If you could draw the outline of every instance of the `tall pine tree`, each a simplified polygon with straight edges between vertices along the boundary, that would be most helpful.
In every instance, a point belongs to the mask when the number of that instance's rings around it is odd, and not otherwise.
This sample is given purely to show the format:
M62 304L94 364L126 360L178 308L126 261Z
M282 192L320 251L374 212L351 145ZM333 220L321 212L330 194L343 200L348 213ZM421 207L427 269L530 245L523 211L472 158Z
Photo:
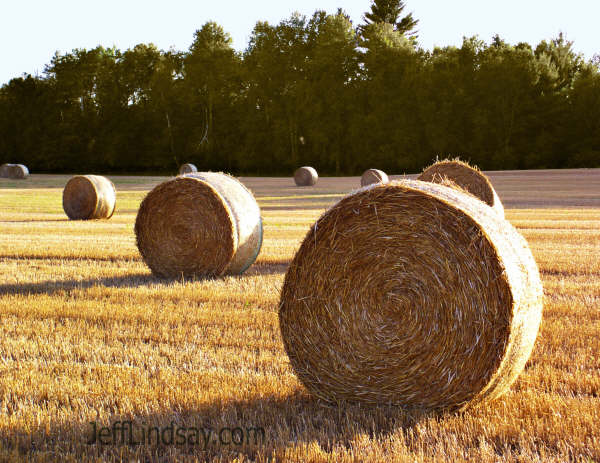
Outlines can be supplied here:
M413 18L412 12L402 18L401 15L405 7L404 0L373 0L370 12L365 13L364 17L367 28L370 24L377 23L388 23L393 25L395 30L406 36L415 36L416 32L414 29L419 21Z

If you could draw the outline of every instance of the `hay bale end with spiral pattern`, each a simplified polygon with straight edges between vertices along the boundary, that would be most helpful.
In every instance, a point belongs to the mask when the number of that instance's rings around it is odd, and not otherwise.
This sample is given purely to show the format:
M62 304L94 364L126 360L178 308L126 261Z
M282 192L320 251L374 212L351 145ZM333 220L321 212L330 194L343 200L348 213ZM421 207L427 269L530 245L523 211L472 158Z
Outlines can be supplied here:
M114 213L116 205L116 190L114 184L108 178L97 175L78 175L71 178L64 187L63 194L63 209L70 220L110 219Z
M369 169L362 173L361 180L361 186L367 186L372 184L381 183L388 183L389 179L386 173L378 169Z
M395 404L411 409L434 411L458 410L497 397L506 391L523 369L534 345L542 315L543 291L537 265L526 242L514 228L485 204L472 196L442 185L412 180L404 180L365 187L344 198L321 216L306 235L286 274L280 300L279 317L282 338L292 366L301 381L313 395L330 402L357 402L369 404Z
M436 183L443 183L444 179L448 179L457 185L470 193L491 207L500 215L504 217L504 208L489 178L481 171L465 162L458 159L438 161L424 170L417 178L419 180Z
M316 170L312 167L308 166L304 166L297 169L294 173L294 178L296 186L312 186L316 184L318 179L318 174Z
M263 230L260 209L253 195L239 180L226 174L211 172L200 172L176 177L157 186L142 201L136 218L135 229L138 248L145 262L155 275L167 278L184 277L214 277L226 274L235 275L243 273L256 259L262 245Z

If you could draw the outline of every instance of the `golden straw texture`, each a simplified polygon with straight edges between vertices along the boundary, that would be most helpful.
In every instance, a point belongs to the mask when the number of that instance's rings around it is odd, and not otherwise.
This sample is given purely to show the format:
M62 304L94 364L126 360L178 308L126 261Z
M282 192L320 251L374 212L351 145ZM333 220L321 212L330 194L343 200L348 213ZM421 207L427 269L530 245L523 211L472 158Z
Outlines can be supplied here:
M235 220L237 235L237 249L225 273L230 274L242 274L256 259L262 246L263 232L261 213L260 209L252 193L237 179L224 173L206 172L189 174L189 176L203 180L211 184L221 195L227 203Z
M389 179L386 173L380 170L376 169L368 169L362 174L361 179L361 186L365 186L378 183L388 183Z
M504 208L499 198L488 177L478 169L458 159L439 161L428 167L419 175L418 180L437 183L442 183L445 178L450 180L493 208L499 214L504 216Z
M478 199L438 184L406 180L366 187L346 197L322 215L309 231L288 270L281 293L279 317L283 342L295 372L312 394L328 401L355 401L369 403L393 403L409 408L436 410L458 409L501 395L521 372L532 350L542 316L543 292L537 266L525 240L511 225Z
M96 175L79 175L71 178L67 183L63 191L63 208L67 216L72 220L107 219L113 216L116 205L116 190L114 185L110 180L105 177Z
M262 244L262 221L259 208L251 192L234 178L222 173L203 172L176 177L154 188L143 201L138 212L135 227L138 248L145 262L156 275L169 278L182 276L212 277L224 274L239 274L246 270L255 260Z
M193 164L189 163L186 163L181 166L179 170L179 175L189 174L190 173L194 173L198 171L197 167Z
M312 167L308 166L304 166L297 169L294 173L294 178L296 186L311 186L315 185L318 179L318 174L316 170Z

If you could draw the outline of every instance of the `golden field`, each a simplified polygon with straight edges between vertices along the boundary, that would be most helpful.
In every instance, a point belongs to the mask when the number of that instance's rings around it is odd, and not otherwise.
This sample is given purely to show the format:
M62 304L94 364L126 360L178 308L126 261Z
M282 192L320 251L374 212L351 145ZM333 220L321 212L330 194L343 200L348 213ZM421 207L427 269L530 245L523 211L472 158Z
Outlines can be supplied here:
M506 216L528 240L540 268L546 295L543 321L532 357L509 393L494 402L458 414L424 415L392 407L332 406L310 397L294 375L280 339L277 308L286 268L311 224L328 206L359 185L359 178L322 178L315 187L295 188L292 179L244 178L244 183L255 192L263 213L265 240L257 262L242 276L205 281L163 281L152 276L137 252L133 227L138 206L147 191L166 177L110 177L118 187L117 211L110 221L69 222L62 209L61 195L68 176L36 175L25 181L0 180L0 461L271 461L417 461L600 461L600 169L522 172L493 172L489 174L506 208ZM151 442L132 445L89 443L92 425L107 426L127 420L142 428L194 427L209 430L209 442L187 440L184 445ZM241 442L223 442L219 434L223 430L264 428L264 439L245 435Z

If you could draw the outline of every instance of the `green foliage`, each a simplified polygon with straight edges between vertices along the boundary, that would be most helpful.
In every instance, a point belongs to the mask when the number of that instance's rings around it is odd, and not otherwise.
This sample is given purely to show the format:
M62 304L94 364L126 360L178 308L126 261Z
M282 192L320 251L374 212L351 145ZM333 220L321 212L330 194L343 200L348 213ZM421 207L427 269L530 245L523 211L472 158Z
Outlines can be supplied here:
M174 172L181 162L193 162L201 168L262 175L289 174L300 164L314 165L322 174L356 174L373 166L393 173L416 172L439 156L460 156L488 169L584 167L600 167L600 57L585 63L562 34L534 47L526 43L508 44L496 35L489 45L477 37L465 38L460 47L437 48L427 53L397 24L403 2L375 2L372 13L386 20L368 16L369 25L356 29L342 10L332 15L319 10L309 18L296 14L276 24L257 22L243 55L232 49L230 36L213 21L197 30L188 51L162 50L151 44L140 44L123 52L114 48L78 49L52 57L43 77L19 76L0 88L0 162L23 162L34 172Z
M368 30L371 25L384 23L392 25L395 30L404 35L410 36L417 34L414 30L419 21L413 18L412 12L402 18L401 15L405 8L405 3L401 0L373 0L370 12L365 13L364 17L366 24L363 29Z

